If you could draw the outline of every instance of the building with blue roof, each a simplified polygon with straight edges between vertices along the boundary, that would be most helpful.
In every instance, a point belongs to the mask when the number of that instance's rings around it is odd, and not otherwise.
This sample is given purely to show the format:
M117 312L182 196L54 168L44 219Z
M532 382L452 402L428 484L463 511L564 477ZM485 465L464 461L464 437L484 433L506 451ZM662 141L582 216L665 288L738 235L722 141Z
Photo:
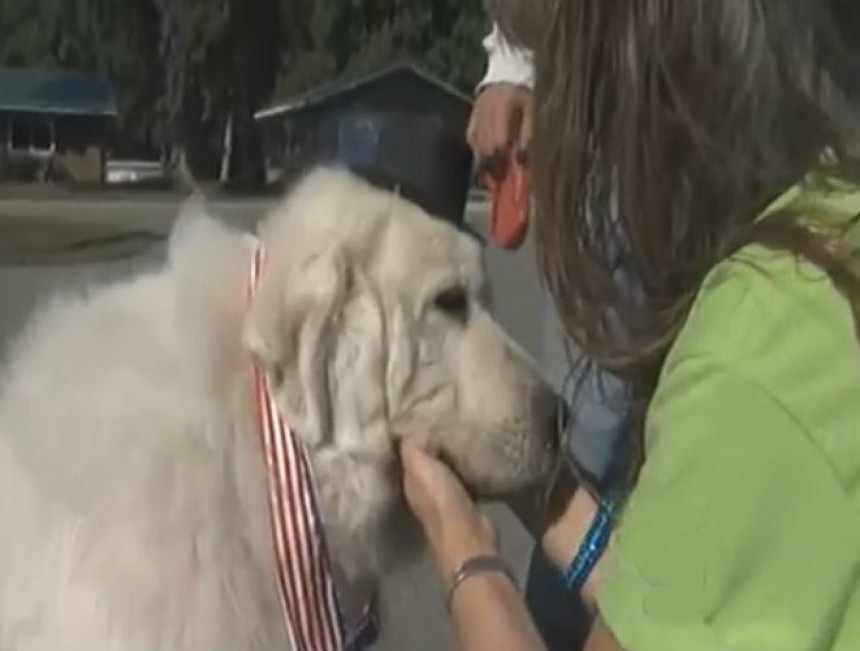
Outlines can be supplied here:
M84 183L104 181L106 152L117 114L116 92L111 81L99 75L65 71L0 68L0 180L65 180Z

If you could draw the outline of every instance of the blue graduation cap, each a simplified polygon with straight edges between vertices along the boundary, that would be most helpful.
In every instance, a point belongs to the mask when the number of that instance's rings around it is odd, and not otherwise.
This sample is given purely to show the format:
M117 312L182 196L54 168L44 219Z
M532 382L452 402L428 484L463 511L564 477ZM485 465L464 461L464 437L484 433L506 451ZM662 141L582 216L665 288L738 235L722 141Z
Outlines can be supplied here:
M401 112L361 112L340 115L337 124L334 152L329 162L343 166L377 186L397 193L416 204L432 215L446 220L462 228L472 177L472 152L465 140L465 123L461 132L446 123L439 117Z

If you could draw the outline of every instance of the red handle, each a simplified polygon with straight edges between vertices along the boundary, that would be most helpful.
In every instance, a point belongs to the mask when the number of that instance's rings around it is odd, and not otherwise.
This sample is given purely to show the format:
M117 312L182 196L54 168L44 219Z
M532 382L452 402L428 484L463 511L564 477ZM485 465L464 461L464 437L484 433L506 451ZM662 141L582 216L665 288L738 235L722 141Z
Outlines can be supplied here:
M481 180L483 185L492 194L491 205L490 224L492 237L498 246L510 250L518 248L525 239L528 229L531 189L528 171L519 161L516 155L512 154L506 165L500 179L491 174L485 174Z

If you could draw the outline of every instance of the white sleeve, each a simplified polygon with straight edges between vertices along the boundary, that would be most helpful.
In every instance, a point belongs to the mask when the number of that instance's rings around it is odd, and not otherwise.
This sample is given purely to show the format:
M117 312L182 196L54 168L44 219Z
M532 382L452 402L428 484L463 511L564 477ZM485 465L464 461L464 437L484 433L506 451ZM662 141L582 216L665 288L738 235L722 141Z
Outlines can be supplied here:
M514 84L532 88L534 81L533 56L531 51L513 46L507 42L498 26L494 24L492 32L484 39L483 45L488 55L488 64L486 74L477 87L478 91L489 84L504 83Z

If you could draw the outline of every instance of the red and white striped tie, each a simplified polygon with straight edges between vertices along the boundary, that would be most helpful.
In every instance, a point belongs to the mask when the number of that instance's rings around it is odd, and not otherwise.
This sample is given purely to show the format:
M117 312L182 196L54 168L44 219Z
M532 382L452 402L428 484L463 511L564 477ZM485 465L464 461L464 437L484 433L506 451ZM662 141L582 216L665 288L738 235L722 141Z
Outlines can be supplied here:
M253 370L254 395L268 474L268 495L278 575L279 591L287 629L295 651L345 651L346 643L336 590L328 562L322 530L314 500L312 475L303 445L284 422L274 401L266 374L256 364ZM253 295L265 264L264 250L259 246L254 255L248 291L249 300Z

